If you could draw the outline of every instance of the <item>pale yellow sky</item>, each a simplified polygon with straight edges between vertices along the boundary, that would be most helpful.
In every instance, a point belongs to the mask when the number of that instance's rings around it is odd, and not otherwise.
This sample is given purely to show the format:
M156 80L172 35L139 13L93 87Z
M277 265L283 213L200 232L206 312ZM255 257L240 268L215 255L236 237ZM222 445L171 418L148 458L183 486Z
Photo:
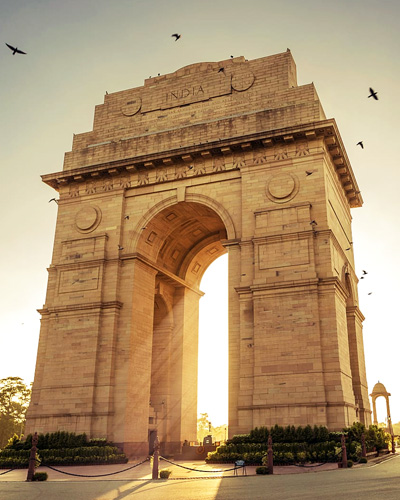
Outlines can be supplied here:
M0 201L1 242L0 247L0 377L20 376L29 382L33 376L39 329L38 309L44 304L54 234L57 206L47 201L56 194L40 181L40 175L62 170L64 152L71 150L72 134L91 130L95 105L103 103L104 94L142 85L145 78L174 71L190 63L222 60L234 55L252 59L283 52L289 47L297 64L299 85L314 82L327 117L336 119L364 200L364 207L353 210L353 235L356 272L368 271L368 276L359 285L360 307L365 316L364 337L369 392L379 379L391 394L392 420L400 421L400 395L397 357L400 350L398 315L400 271L398 264L400 200L398 189L400 179L397 146L397 119L399 112L398 84L400 80L398 23L400 8L399 1L377 0L320 2L316 0L269 2L265 0L196 0L190 1L110 0L3 0L0 9L0 31L3 36L3 47L0 51L0 166L1 170ZM12 55L5 42L20 48L28 55ZM369 86L378 91L379 102L367 98ZM200 409L213 415L213 403L203 402ZM177 31L183 37L176 43L170 36ZM214 383L213 394L220 400L219 388ZM364 141L364 151L355 144ZM212 417L218 425L220 416ZM217 325L218 333L225 327Z

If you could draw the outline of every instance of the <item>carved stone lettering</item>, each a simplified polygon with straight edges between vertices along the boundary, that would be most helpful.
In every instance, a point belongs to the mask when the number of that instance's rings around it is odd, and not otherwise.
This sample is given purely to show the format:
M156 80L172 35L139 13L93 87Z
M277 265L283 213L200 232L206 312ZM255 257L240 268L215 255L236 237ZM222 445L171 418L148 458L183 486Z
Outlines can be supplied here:
M199 86L194 86L190 88L188 88L178 89L173 91L167 92L166 97L166 101L167 103L174 100L179 100L187 98L189 96L191 96L195 97L204 95L204 91L201 85L197 85Z

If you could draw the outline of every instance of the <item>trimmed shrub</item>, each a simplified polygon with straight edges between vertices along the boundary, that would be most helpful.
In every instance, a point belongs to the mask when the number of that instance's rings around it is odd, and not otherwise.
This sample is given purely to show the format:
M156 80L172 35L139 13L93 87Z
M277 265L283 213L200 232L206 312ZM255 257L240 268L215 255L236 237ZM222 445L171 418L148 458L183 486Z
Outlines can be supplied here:
M129 459L114 446L85 446L87 447L71 448L47 449L40 450L40 458L42 465L61 465L110 464L127 463ZM3 450L0 454L0 467L28 467L30 451L26 450Z
M362 464L364 464L368 462L367 458L366 457L362 457L359 459L359 463Z
M113 443L107 442L106 438L93 438L88 440L86 433L80 434L71 433L64 431L58 431L58 432L43 434L39 434L37 447L39 450L44 449L53 449L70 448L89 447L94 446L98 447L109 446L114 446ZM25 441L19 441L18 437L14 436L9 442L5 449L21 450L20 449L30 450L32 446L32 435L30 434L26 436Z
M161 469L159 475L160 475L160 479L168 479L172 472L171 470L167 469Z
M264 475L269 474L269 470L268 467L262 466L260 466L256 468L256 474Z
M46 481L48 478L48 474L45 472L37 472L33 474L32 481Z
M349 468L353 467L353 461L352 460L348 460L347 465L348 469Z

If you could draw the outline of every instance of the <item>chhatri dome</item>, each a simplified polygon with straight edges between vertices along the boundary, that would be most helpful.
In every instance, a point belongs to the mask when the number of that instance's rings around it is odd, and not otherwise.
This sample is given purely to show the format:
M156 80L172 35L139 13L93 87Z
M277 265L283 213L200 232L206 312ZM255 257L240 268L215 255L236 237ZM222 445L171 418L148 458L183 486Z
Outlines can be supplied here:
M374 396L385 395L390 396L391 394L387 392L387 391L384 385L378 381L377 385L376 383L370 395L370 396Z

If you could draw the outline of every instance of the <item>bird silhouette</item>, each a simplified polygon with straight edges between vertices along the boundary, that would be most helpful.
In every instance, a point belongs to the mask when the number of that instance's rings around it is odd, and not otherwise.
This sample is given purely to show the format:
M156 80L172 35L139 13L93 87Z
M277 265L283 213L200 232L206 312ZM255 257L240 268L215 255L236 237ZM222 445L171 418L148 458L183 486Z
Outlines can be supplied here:
M360 141L356 144L359 145L360 145L362 149L364 149L363 142L364 141Z
M224 68L222 66L220 69L219 67L218 73L223 72L224 72Z
M309 223L312 225L318 225L316 221L314 220L313 220Z
M310 171L306 171L305 174L306 172L306 176L312 175L314 173Z
M129 215L126 215L124 218L124 219L129 220L130 216L129 218Z
M351 250L351 247L349 247L344 250L347 251Z
M369 292L368 295L371 295L372 293L373 292Z
M363 276L364 275L368 274L368 271L367 273L364 269L362 272L363 272Z
M175 37L175 41L178 41L181 37L181 35L176 33L174 34L172 34L171 37Z
M49 200L49 203L53 201L57 203L58 205L58 200L55 198L53 198Z
M118 246L118 250L120 251L124 249L125 248L119 245Z
M16 53L21 54L25 54L26 56L26 53L19 49L10 45L7 42L6 44L8 48L9 46L9 49L13 51L13 54L11 55L15 55Z
M373 97L376 101L377 99L378 101L377 92L375 92L370 86L369 90L370 92L370 96L369 94L368 99L369 97Z

